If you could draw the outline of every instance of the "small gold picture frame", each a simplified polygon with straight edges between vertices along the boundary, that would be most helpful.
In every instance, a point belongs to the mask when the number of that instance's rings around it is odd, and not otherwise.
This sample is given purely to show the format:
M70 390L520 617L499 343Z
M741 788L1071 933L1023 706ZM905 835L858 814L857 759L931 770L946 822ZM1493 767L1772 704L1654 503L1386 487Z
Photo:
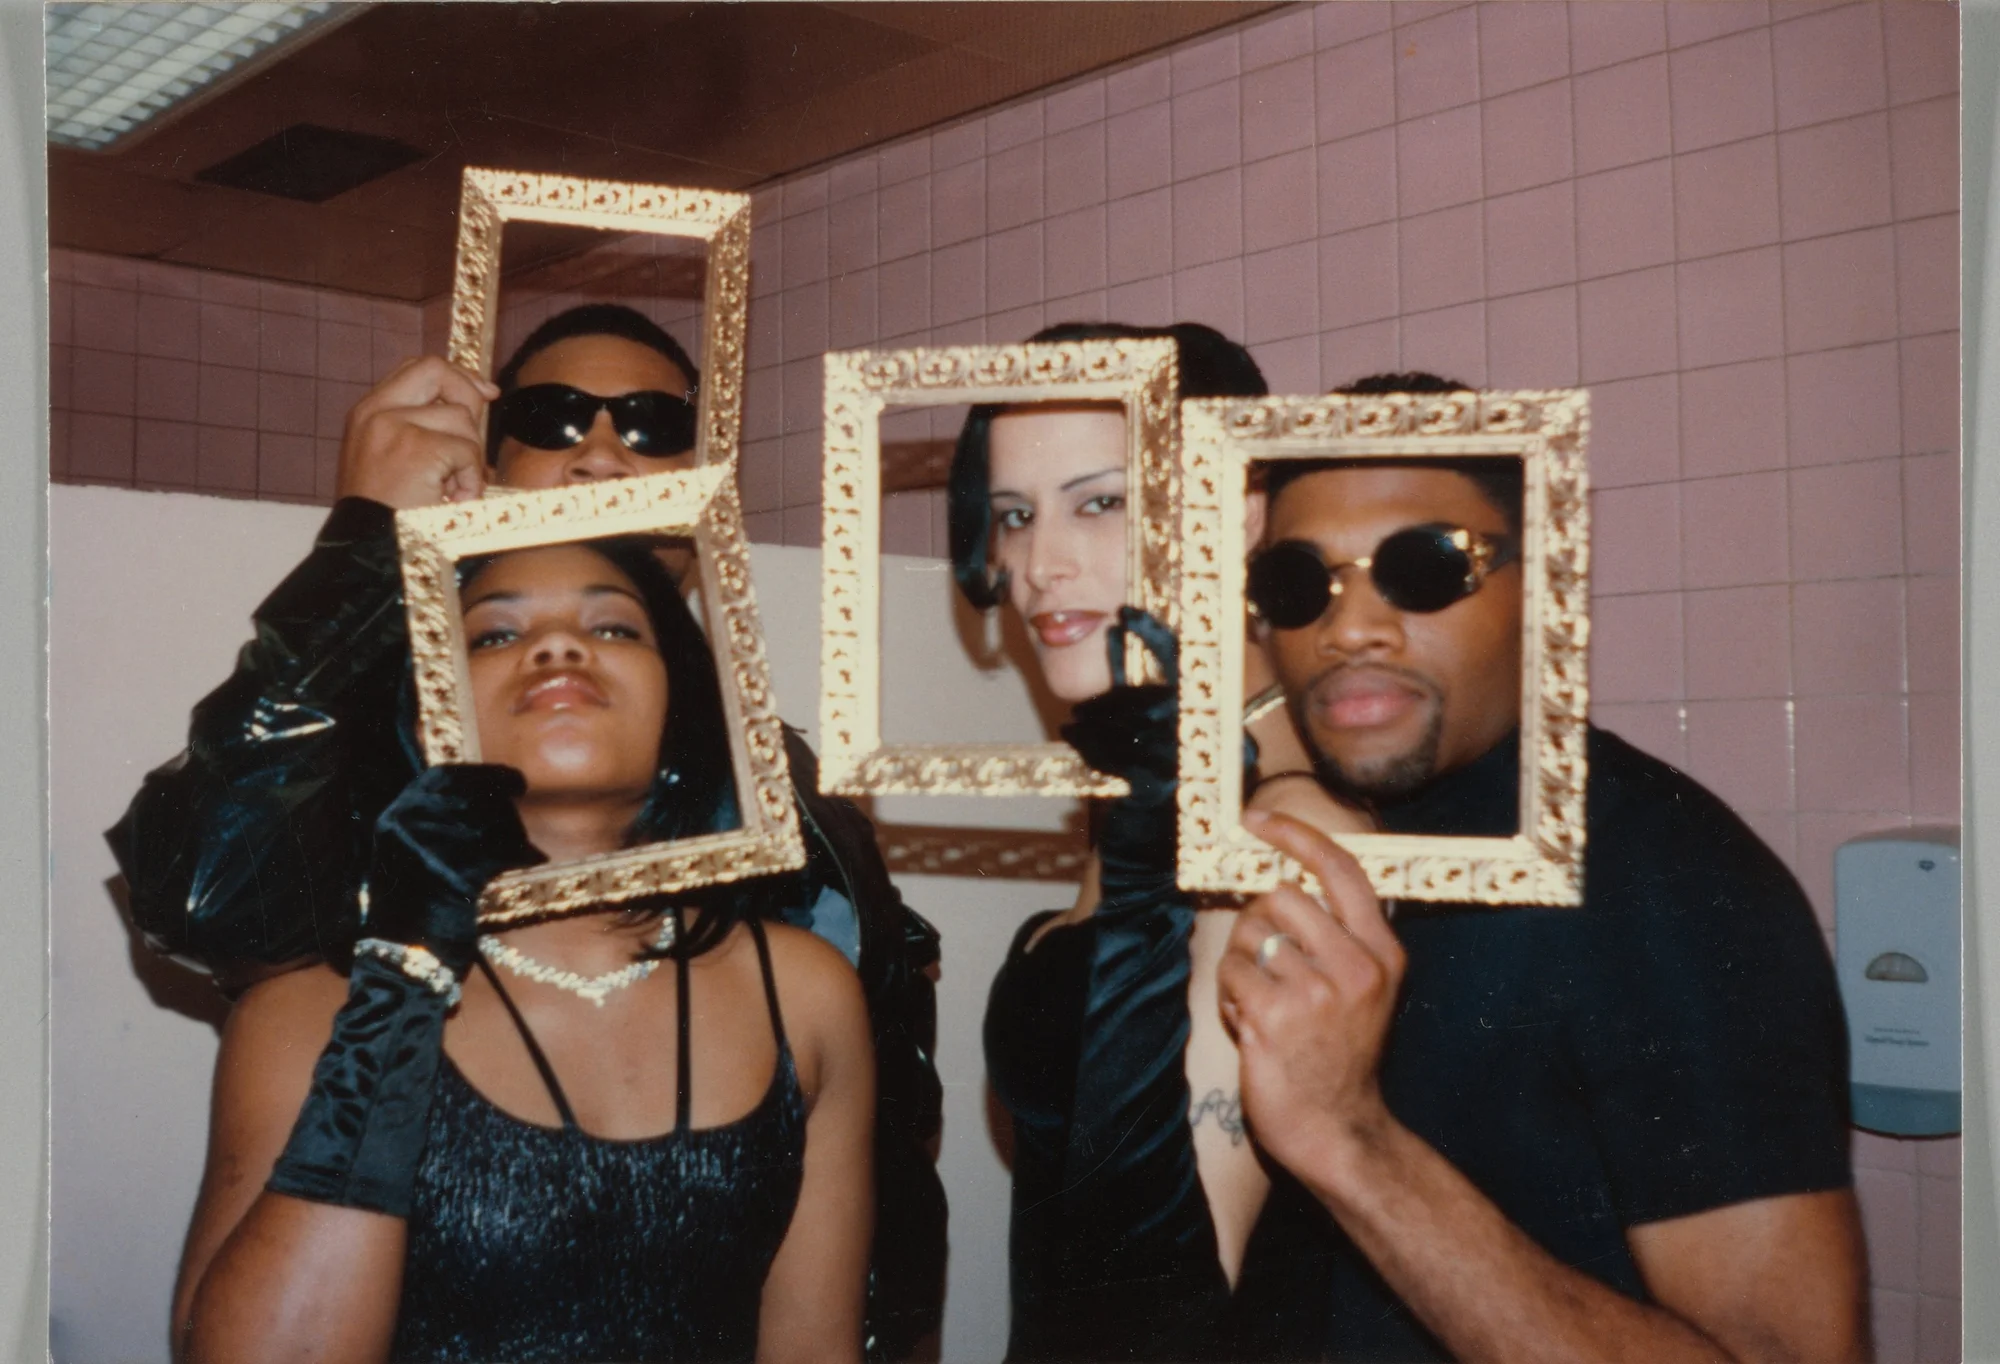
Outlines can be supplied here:
M534 491L493 493L475 500L398 511L397 529L418 703L419 738L429 764L479 762L456 565L467 557L628 534L692 537L696 545L707 624L731 740L732 767L743 824L734 830L505 873L488 885L480 901L480 923L494 925L543 918L665 893L796 869L805 857L751 578L739 499L731 466L714 466Z
M751 199L746 193L580 178L469 166L463 172L447 356L453 363L490 379L498 318L502 229L510 221L550 223L622 233L647 233L696 239L706 243L698 429L695 464L734 463L739 449L747 324Z
M1379 896L1417 900L1567 906L1581 904L1586 766L1588 597L1587 393L1578 389L1545 391L1191 400L1183 405L1179 885L1193 891L1256 893L1302 877L1302 869L1241 827L1243 672L1246 561L1245 504L1252 465L1271 460L1512 456L1523 461L1523 666L1519 832L1507 838L1353 834L1336 839L1361 862Z
M1066 743L978 744L884 743L881 731L881 417L885 408L994 403L1117 402L1125 407L1128 445L1128 599L1171 626L1175 615L1175 449L1178 439L1178 350L1170 338L1150 338L829 353L825 356L820 787L829 794L875 794L1103 796L1125 794L1126 783L1092 770ZM1129 677L1153 676L1151 657L1132 639L1126 653Z

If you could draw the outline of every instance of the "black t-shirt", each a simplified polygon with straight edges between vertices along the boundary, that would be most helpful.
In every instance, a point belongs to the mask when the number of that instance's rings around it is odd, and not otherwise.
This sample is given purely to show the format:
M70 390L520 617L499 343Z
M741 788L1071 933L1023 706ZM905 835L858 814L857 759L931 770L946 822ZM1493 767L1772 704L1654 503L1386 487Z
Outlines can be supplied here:
M1382 1062L1381 1087L1392 1113L1482 1190L1514 1224L1556 1258L1637 1299L1647 1296L1624 1237L1625 1228L1754 1199L1844 1187L1849 1183L1845 1027L1830 960L1807 901L1787 869L1723 803L1688 777L1595 728L1590 733L1584 904L1579 909L1505 909L1401 903L1393 923L1409 957L1404 992ZM1239 1356L1251 1358L1408 1361L1449 1358L1310 1195L1275 1167L1272 1195L1253 1235L1235 1299ZM1387 832L1505 834L1517 829L1518 745L1512 740L1380 816Z

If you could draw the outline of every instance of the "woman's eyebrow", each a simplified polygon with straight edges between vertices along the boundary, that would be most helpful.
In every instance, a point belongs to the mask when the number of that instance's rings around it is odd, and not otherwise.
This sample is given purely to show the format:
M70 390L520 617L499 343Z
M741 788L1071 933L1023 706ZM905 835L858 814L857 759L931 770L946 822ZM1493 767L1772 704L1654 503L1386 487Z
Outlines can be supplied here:
M461 611L469 611L481 605L496 602L512 603L522 600L524 593L504 589L490 591L461 602Z
M1068 492L1088 482L1114 474L1122 475L1126 473L1126 467L1123 463L1091 473L1080 475L1060 485L1059 491Z
M646 604L636 592L620 585L607 583L589 585L583 589L583 596L590 597L611 594L623 596L631 600L643 608Z

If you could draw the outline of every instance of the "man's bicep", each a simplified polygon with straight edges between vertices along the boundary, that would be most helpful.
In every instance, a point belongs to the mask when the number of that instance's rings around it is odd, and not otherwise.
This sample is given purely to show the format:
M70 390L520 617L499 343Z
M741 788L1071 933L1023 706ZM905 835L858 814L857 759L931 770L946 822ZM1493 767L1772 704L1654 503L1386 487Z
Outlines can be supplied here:
M1627 1240L1651 1298L1660 1306L1684 1318L1741 1360L1845 1361L1865 1356L1865 1260L1855 1200L1848 1189L1763 1198L1628 1228Z

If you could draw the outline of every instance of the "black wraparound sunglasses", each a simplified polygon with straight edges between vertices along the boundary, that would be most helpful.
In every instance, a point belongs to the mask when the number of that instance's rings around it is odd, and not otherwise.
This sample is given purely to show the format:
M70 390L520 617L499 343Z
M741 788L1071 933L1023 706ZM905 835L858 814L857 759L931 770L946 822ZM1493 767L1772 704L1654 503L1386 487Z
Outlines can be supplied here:
M1320 619L1341 589L1340 573L1349 566L1367 572L1377 593L1394 608L1411 613L1434 613L1474 594L1488 575L1514 560L1518 549L1511 539L1443 524L1427 524L1396 531L1383 539L1371 555L1340 565L1327 565L1315 545L1295 540L1281 542L1258 553L1248 565L1247 594L1252 612L1277 629L1301 629Z
M494 402L490 413L501 434L535 449L564 450L583 442L599 411L608 411L620 441L636 454L669 457L692 449L696 443L697 411L692 390L685 398L661 391L642 391L604 398L564 384L545 383L510 390Z

